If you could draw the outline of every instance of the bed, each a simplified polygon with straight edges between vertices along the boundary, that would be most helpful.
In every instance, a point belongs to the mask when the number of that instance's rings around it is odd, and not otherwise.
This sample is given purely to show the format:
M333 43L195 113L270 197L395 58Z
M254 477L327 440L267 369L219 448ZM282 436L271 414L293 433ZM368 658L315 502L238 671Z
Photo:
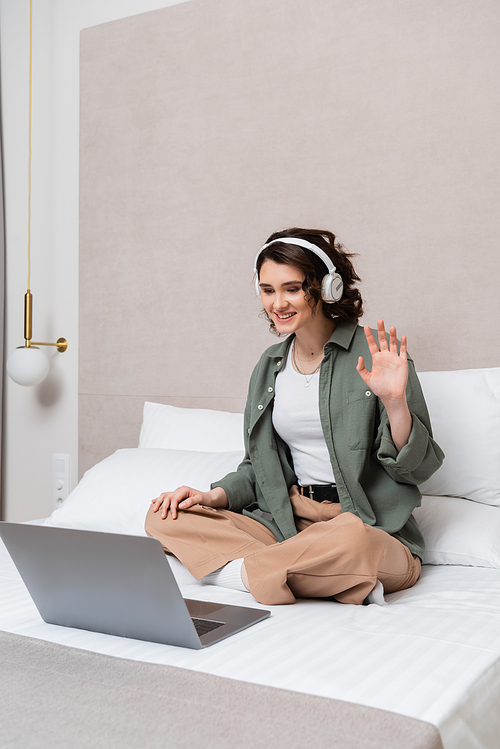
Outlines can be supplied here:
M5 549L0 554L0 624L2 644L2 736L8 737L2 746L139 746L193 746L201 737L208 746L266 746L271 742L276 746L401 747L459 749L496 749L500 732L500 509L500 368L420 373L436 436L448 456L443 466L423 487L426 493L416 515L427 543L421 579L413 589L385 596L385 605L350 606L324 601L301 600L292 606L273 606L270 619L205 650L195 651L48 625L42 621ZM204 487L236 466L242 455L242 415L215 410L188 409L146 401L138 447L120 449L89 470L64 504L43 522L50 525L142 535L143 520L150 499L163 489L183 483ZM177 559L168 559L185 597L258 606L249 594L197 582Z
M273 342L259 317L250 274L256 251L272 230L298 224L333 228L358 258L368 316L379 315L405 333L421 375L435 433L448 458L424 488L425 496L416 513L427 542L422 578L412 590L387 596L385 605L354 607L314 600L273 608L270 619L205 651L191 651L47 625L40 618L5 550L0 549L1 741L6 747L193 747L298 747L356 749L497 749L500 731L500 380L497 330L498 290L497 212L491 209L498 171L491 166L498 150L496 81L498 9L489 0L473 15L465 3L381 3L320 0L197 0L84 30L81 34L79 380L80 484L48 523L120 533L142 533L146 507L160 491L182 483L206 486L236 465L242 451L241 418L249 375L262 350ZM185 596L255 606L249 594L197 583L175 559L169 561ZM439 346L430 339L439 320ZM231 283L220 283L231 267Z

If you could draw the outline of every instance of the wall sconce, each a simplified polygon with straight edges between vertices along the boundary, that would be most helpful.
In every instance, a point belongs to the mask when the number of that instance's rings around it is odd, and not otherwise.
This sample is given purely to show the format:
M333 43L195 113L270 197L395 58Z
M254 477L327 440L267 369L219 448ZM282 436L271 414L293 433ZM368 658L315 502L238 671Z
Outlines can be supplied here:
M32 342L32 295L30 289L31 255L31 140L32 86L32 0L30 0L30 49L29 72L29 139L28 182L29 186L28 195L28 278L27 291L24 298L24 335L25 341L24 346L17 348L8 358L6 368L11 379L22 386L33 386L43 381L49 372L49 362L37 346L55 346L59 352L64 352L68 345L66 339L60 337L56 343Z
M66 338L59 338L56 343L36 342L31 342L32 332L32 295L29 288L24 297L24 331L25 345L17 348L9 357L7 361L7 371L10 377L17 383L24 386L31 386L41 383L46 377L49 370L49 363L47 358L43 355L38 346L55 346L59 352L64 352L68 346Z

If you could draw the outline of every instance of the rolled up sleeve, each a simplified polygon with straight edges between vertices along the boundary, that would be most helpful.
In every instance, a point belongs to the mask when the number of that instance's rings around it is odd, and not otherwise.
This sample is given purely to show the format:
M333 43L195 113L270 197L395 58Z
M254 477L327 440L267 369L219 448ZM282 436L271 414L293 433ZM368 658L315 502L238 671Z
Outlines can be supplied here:
M380 445L377 451L377 459L394 480L400 483L408 483L417 485L428 479L442 464L444 457L444 453L432 437L429 429L415 413L411 413L412 419L412 427L407 444L398 452L392 439L389 423L386 417L381 429Z

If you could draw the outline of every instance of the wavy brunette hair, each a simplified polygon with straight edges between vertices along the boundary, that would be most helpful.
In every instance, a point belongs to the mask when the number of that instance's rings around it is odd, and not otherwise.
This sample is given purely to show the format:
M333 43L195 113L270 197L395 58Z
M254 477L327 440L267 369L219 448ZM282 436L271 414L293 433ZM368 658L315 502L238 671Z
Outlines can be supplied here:
M334 234L330 231L298 228L291 228L271 234L264 244L280 239L282 242L275 242L260 253L256 266L257 274L260 278L260 269L267 259L279 264L291 265L299 269L305 276L302 287L312 308L316 311L320 308L326 318L357 322L363 313L363 303L361 295L354 283L362 281L355 271L350 258L355 255L346 251L342 244L337 242ZM341 277L344 285L342 298L337 302L325 302L321 297L321 281L328 271L323 261L312 251L286 242L287 237L303 239L317 246L327 254ZM280 336L274 323L263 309L265 318L270 322L270 331Z

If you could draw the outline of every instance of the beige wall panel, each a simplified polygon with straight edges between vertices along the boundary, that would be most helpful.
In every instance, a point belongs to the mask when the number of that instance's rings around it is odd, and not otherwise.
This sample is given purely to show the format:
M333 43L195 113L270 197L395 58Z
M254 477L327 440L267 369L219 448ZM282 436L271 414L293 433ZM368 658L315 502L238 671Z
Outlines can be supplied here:
M331 228L351 251L357 252L368 324L382 317L409 336L410 350L420 370L499 366L500 263L497 250L500 222L498 202L500 176L498 123L500 116L498 83L500 14L497 0L355 0L197 0L85 30L81 38L81 140L80 391L87 414L98 420L100 409L88 406L90 396L127 396L124 403L152 392L167 400L199 398L228 405L244 398L251 369L263 348L274 341L258 316L259 304L253 293L251 271L255 252L272 231L291 225ZM119 428L105 441L110 450L123 445ZM89 441L82 430L83 465ZM137 415L125 417L138 433Z
M118 449L138 446L144 402L149 401L187 408L217 409L242 413L245 406L245 398L213 398L146 395L119 395L115 396L103 395L89 395L81 394L79 400L80 450L80 461L79 470L80 476L91 467Z

